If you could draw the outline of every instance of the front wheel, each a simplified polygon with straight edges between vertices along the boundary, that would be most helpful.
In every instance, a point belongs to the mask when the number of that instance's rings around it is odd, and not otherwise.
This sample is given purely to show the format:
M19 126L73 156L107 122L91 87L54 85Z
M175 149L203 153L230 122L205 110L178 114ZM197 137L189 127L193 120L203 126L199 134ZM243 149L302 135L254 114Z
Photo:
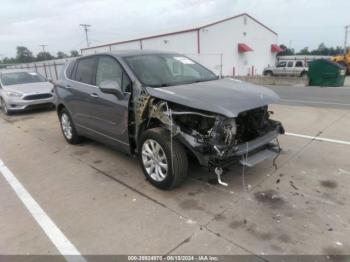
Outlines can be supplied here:
M265 74L267 76L271 76L269 77L273 76L273 75L272 71L266 71Z
M171 144L170 133L162 128L154 128L145 131L141 136L139 143L139 151L138 158L143 171L147 179L155 186L161 189L170 189L176 187L182 183L187 176L188 166L188 162L187 155L184 148L176 139L173 139Z
M71 118L69 114L66 109L62 109L60 113L60 123L63 135L67 142L71 144L77 144L81 141L81 137L77 133Z
M10 115L11 113L11 112L8 108L4 100L2 99L4 98L0 98L0 104L2 113L4 113L6 115Z

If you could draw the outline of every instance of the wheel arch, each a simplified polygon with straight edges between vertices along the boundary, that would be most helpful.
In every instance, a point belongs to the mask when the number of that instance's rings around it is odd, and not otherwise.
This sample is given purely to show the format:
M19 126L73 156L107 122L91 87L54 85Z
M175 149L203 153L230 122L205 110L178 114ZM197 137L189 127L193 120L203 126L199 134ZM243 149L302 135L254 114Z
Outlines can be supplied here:
M166 129L167 128L164 128L159 120L154 118L147 118L138 126L138 130L136 140L133 144L131 150L134 154L137 154L139 151L139 142L142 135L146 130L154 128L159 127Z

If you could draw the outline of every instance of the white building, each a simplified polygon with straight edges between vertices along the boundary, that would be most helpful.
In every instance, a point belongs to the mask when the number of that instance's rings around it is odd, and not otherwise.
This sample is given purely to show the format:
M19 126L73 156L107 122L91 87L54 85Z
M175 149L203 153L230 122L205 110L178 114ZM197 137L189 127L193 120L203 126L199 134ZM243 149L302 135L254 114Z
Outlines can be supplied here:
M249 75L262 74L263 68L269 65L274 65L276 60L276 53L281 50L277 45L278 34L249 15L244 13L239 15L198 27L190 29L140 38L124 41L117 42L81 49L83 55L116 50L131 49L149 49L171 51L182 53L201 63L218 74L229 75Z

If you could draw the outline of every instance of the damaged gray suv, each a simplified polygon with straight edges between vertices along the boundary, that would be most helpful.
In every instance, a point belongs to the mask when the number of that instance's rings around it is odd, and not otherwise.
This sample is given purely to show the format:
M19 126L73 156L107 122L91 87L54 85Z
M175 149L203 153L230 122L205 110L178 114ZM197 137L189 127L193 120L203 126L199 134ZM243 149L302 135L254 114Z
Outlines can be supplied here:
M69 62L62 71L60 78L55 84L56 106L64 137L71 144L78 144L83 136L102 142L131 155L137 155L142 169L147 179L158 188L165 189L176 187L186 178L188 171L188 156L194 157L201 165L214 170L218 177L218 182L222 184L220 176L224 168L238 162L247 166L252 166L268 158L276 156L280 149L277 142L278 135L284 133L281 123L270 119L269 104L279 100L278 96L271 90L229 78L221 79L203 66L180 54L155 51L121 51L81 57Z

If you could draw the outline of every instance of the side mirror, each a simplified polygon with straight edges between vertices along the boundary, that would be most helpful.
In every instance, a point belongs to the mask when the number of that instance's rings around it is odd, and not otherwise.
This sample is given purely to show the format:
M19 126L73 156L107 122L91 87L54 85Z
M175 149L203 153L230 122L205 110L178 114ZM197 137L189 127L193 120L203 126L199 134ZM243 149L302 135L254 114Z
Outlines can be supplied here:
M48 77L47 80L49 82L53 84L54 84L54 82L52 78L50 77Z
M110 80L106 80L102 82L101 82L99 86L100 89L103 93L112 94L116 95L118 99L120 99L124 97L123 92L120 86L116 81Z

